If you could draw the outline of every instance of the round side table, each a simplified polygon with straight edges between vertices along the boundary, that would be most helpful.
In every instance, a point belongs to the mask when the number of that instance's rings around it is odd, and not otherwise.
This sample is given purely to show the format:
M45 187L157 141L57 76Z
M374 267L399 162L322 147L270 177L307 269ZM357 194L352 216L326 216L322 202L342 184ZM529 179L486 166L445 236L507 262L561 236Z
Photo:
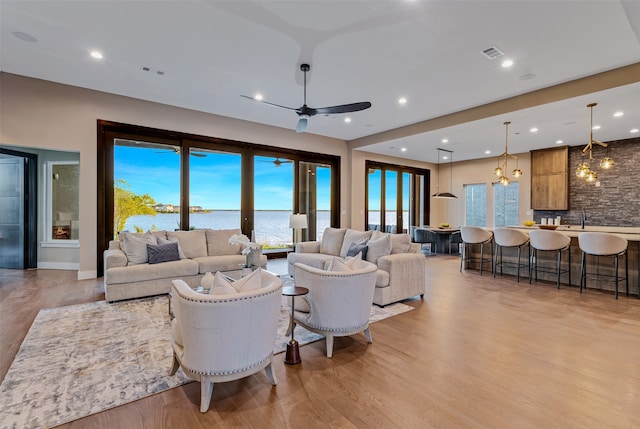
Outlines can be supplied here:
M290 322L292 327L291 338L287 345L284 363L291 365L297 364L301 362L299 351L299 345L294 336L294 315L295 297L305 295L309 293L309 289L304 287L294 286L288 286L282 288L282 294L285 296L292 296L291 309L291 318Z

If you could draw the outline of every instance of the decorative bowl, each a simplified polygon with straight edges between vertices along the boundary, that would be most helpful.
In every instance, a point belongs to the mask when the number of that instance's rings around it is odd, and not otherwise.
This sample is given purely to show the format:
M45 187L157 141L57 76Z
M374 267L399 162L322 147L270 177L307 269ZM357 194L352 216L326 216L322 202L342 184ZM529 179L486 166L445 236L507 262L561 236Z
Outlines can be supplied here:
M558 225L544 225L540 224L542 225L538 225L538 228L543 229L550 230L554 230L558 228Z

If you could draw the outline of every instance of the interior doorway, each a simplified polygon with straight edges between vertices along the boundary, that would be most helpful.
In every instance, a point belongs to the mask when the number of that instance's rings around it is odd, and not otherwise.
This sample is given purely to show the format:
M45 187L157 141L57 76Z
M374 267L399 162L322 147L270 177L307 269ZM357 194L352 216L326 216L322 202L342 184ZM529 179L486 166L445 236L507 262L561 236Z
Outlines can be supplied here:
M0 268L21 269L36 268L37 264L37 155L29 153L0 148Z

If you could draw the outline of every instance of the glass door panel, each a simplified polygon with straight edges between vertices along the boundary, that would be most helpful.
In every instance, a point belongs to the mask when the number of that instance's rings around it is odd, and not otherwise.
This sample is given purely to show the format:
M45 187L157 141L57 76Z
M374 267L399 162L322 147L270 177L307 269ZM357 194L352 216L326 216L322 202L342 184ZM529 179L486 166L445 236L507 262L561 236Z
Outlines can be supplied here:
M328 165L309 162L299 162L299 208L298 212L307 214L308 226L307 230L303 232L303 240L308 241L321 240L325 228L329 227L331 223L331 167Z
M396 171L386 170L385 173L385 232L392 233L397 233L397 203L398 201L397 196L398 174Z
M21 157L1 154L0 159L0 268L24 269L24 202L25 198L24 179L24 165Z
M381 230L381 169L369 168L368 172L367 189L367 230Z
M412 184L413 178L413 174L407 172L402 172L402 177L402 233L409 233L410 228L413 224L413 219L411 208L412 199L413 193Z
M255 241L263 245L264 250L277 249L285 249L292 246L293 240L293 233L289 225L290 216L293 212L294 203L293 199L294 181L294 161L283 158L277 158L265 156L254 156L254 217L253 221Z
M169 230L182 229L180 223L180 147L161 144L120 139L114 139L114 235L121 231L142 232L150 230Z
M189 224L191 228L236 229L241 227L241 189L242 181L241 166L242 158L240 154L218 151L190 148L189 173Z

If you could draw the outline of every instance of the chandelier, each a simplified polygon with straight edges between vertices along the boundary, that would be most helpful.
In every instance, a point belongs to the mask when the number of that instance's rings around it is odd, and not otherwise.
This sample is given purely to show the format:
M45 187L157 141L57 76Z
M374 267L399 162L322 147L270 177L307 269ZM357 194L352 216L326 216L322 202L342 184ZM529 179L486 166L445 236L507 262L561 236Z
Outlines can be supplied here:
M517 156L513 155L508 152L508 129L510 122L508 121L503 123L506 127L505 142L505 152L498 156L498 166L495 168L494 173L498 178L498 182L504 186L508 186L512 180L507 177L508 167L508 161L509 157L516 159L516 167L511 173L513 177L518 178L522 176L523 172L518 167L518 160Z
M583 178L588 182L593 182L597 180L597 175L595 171L591 169L590 162L592 162L593 158L592 152L594 143L606 148L608 144L593 139L593 107L597 105L597 103L591 103L586 106L590 109L590 136L588 144L582 150L584 156L588 151L589 155L589 162L581 161L576 171L576 177ZM615 161L611 158L607 156L600 161L600 168L607 170L613 167Z

